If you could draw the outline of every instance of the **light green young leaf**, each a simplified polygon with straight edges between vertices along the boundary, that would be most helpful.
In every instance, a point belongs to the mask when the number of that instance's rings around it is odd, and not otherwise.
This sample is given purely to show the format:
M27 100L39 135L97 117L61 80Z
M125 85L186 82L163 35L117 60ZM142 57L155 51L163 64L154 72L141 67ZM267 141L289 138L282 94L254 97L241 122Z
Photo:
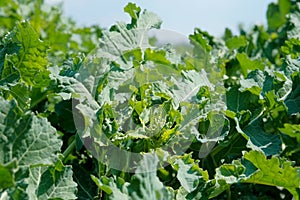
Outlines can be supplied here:
M244 159L251 162L253 166L254 166L258 169L242 182L261 184L281 187L285 188L294 195L294 198L299 200L300 175L299 167L293 167L292 162L281 159L276 157L272 157L271 159L267 159L263 153L256 151L251 151L244 155Z
M124 7L124 11L128 13L133 20L137 20L139 16L141 9L140 7L136 6L137 5L133 3L129 3Z
M258 69L263 70L264 68L264 64L259 60L252 60L246 55L248 54L242 53L238 53L236 56L237 59L240 64L241 68L241 70L242 74L246 77L247 76L249 71L252 70Z
M230 50L237 49L241 47L245 47L247 45L247 41L245 37L243 36L236 36L231 38L227 40L226 41L226 45Z
M280 131L285 134L293 138L296 138L297 141L300 145L300 125L296 124L290 124L286 123L285 125L284 123L284 128L279 128L279 132Z
M44 42L40 40L38 35L28 22L17 23L16 29L7 36L7 43L11 43L11 45L15 45L19 46L19 51L14 51L12 52L17 53L6 58L11 62L6 62L2 73L4 73L6 78L10 72L11 68L18 71L19 74L22 81L28 85L35 86L47 86L49 83L49 75L50 73L47 69L47 56L46 49L47 51L47 46ZM5 45L9 47L9 44ZM11 50L5 50L9 52ZM14 65L10 66L7 65Z
M14 186L15 184L13 168L17 167L14 165L16 164L15 161L12 162L5 165L2 165L0 162L0 190L9 188Z
M281 27L287 20L287 14L288 14L290 10L291 4L289 0L279 0L277 4L273 3L269 4L267 12L267 14L268 28L273 31L274 31Z
M109 195L109 199L113 200L117 200L122 199L127 200L131 199L129 195L125 192L126 190L126 186L128 185L125 185L121 188L118 187L115 180L111 177L112 178L103 177L100 179L99 179L92 175L91 177L98 187L100 189Z

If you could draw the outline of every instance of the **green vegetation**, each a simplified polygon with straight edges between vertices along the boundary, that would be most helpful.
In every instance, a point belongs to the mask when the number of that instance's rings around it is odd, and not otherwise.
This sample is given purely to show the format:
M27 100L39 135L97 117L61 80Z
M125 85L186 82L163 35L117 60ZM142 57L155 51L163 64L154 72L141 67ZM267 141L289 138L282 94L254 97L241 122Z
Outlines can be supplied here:
M162 22L158 16L130 2L123 10L131 16L130 23L118 22L107 30L97 27L79 27L70 19L62 17L61 9L44 5L43 0L0 0L0 200L47 199L145 199L149 200L164 199L300 199L300 60L300 4L295 1L283 0L270 4L267 12L268 26L255 26L250 30L241 29L239 35L234 35L227 28L222 38L217 38L198 28L189 37L191 46L167 46L155 47L155 39L146 37L150 29L159 29Z

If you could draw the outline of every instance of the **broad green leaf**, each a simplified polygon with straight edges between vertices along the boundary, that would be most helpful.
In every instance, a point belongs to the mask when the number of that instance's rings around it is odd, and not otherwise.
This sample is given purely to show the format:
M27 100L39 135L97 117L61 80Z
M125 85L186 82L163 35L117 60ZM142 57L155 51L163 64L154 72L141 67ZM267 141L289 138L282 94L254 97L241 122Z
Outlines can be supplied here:
M212 195L220 194L220 193L229 188L231 184L235 184L241 181L242 178L245 177L245 166L242 165L240 161L235 160L231 163L233 164L224 164L222 165L218 168L216 168L216 173L215 178L217 182L216 187L216 191L214 191Z
M152 155L147 154L149 155L144 156L144 158L141 162L135 173L133 180L135 180L136 181L132 181L129 189L132 193L131 194L132 199L137 200L142 199L157 200L174 199L174 193L166 188L156 175L156 169L158 165L158 159L156 155Z
M161 20L154 14L148 11L144 11L143 13L139 14L139 16L136 20L136 26L132 27L128 27L125 23L119 23L114 26L113 30L104 32L103 37L100 41L100 48L97 52L97 56L109 59L118 63L120 68L126 70L132 68L131 62L125 59L124 56L125 53L130 51L133 49L144 49L150 47L148 40L148 31L153 28L160 28ZM133 6L130 3L128 9Z
M293 194L295 199L299 199L299 192L300 180L299 167L293 167L292 162L283 160L276 157L272 157L271 159L267 159L263 153L255 151L251 151L243 156L246 160L251 162L253 166L254 166L258 169L248 177L244 182L252 183L283 187Z
M240 80L241 87L238 89L243 92L244 91L248 90L249 91L253 94L259 96L261 93L265 84L264 85L265 78L266 80L265 75L262 71L258 70L255 70L248 74L247 78L245 79Z
M18 78L18 74L17 72L13 72L14 68L10 64L10 56L7 55L12 55L18 53L20 49L20 47L18 44L10 42L6 42L6 44L5 42L2 49L1 47L0 56L0 71L1 83L4 82L5 79L10 79L7 77L9 77L13 74L15 74L16 78Z
M291 5L294 6L295 10L292 11L292 13L290 9L289 18L289 24L291 28L287 31L288 40L289 39L293 38L297 39L299 38L300 28L299 30L300 19L299 21L300 11L300 6L298 2L297 1L296 5Z
M205 171L204 171L198 167L197 163L190 163L187 158L183 158L185 159L180 159L176 160L174 164L179 166L178 167L177 178L181 184L182 187L189 193L190 193L197 189L197 187L203 187L208 179L208 173Z
M207 75L206 71L202 70L198 72L195 70L188 70L186 71L181 71L180 75L175 74L170 76L170 80L163 80L159 82L159 86L161 87L157 88L163 93L165 93L172 97L174 106L176 109L181 104L179 103L188 102L198 103L196 97L197 99L197 94L201 88L206 87L211 91L217 90L215 89L213 85L208 78L208 73ZM217 103L217 100L210 98L211 104Z
M153 29L159 29L162 23L162 21L159 16L152 12L150 12L146 10L144 10L144 12L139 16L139 20L137 20L137 28L140 29L148 30ZM145 32L144 32L142 37L146 37ZM141 39L140 42L142 41Z
M245 153L241 161L234 160L231 164L225 164L220 167L216 169L216 177L215 177L218 182L220 187L228 188L227 184L244 183L250 183L282 187L286 189L293 194L295 199L299 199L299 194L300 178L299 171L298 167L293 167L292 162L282 159L275 157L268 159L266 157L262 152L256 151L251 151Z
M247 91L243 92L239 91L240 90L236 87L232 87L226 94L226 98L228 110L229 110L233 111L237 113L239 112L248 110L253 111L260 106L258 103L258 101L259 97Z
M77 190L77 184L73 181L72 174L73 176L72 167L66 166L60 171L55 170L54 168L40 167L36 167L30 168L30 170L27 190L26 191L29 195L30 199L42 200L43 199L65 199L67 200L76 199L75 193Z
M293 82L292 89L292 90L286 98L284 102L288 108L288 114L295 114L300 112L300 73L298 72L299 73L294 73L292 77Z
M284 72L287 77L292 77L292 76L295 72L299 72L300 68L300 62L296 59L291 58L291 57L289 54L286 58L285 62L280 69L280 70ZM292 83L291 84L292 86Z
M242 91L246 91L247 90L251 92L251 93L255 95L260 96L262 89L257 82L254 81L256 80L250 79L242 79L240 82L241 86L240 90Z
M174 159L174 162L171 163L173 169L177 171L177 176L176 176L181 185L179 189L177 190L176 199L186 199L191 200L196 199L203 200L208 199L211 192L212 192L211 187L212 186L209 180L209 177L208 172L200 168L197 159L192 159L194 158L190 154L186 154L182 156L175 156L170 159Z
M177 177L180 182L182 187L188 192L190 193L190 192L194 191L197 187L199 183L199 177L195 174L193 172L189 172L191 166L185 165L182 160L178 160L177 162L179 166L179 171L178 169Z
M199 131L200 134L197 135L197 140L201 142L201 148L199 148L199 155L198 153L199 158L204 158L208 155L210 154L214 147L217 143L222 141L228 136L229 130L229 123L228 119L225 118L224 115L215 110L212 111L207 114L207 118L200 120Z
M254 119L245 127L242 130L237 119L235 120L237 125L237 130L248 140L247 147L257 151L259 151L263 152L266 156L273 155L277 155L282 149L281 144L282 146L282 143L279 135L265 132L263 128L263 122L261 117L257 117L259 118Z
M31 98L30 93L31 93L28 88L25 84L20 83L20 84L15 85L10 87L9 90L10 95L17 101L18 107L24 111L28 110L31 106L32 105L32 101L33 99L35 100L37 98ZM38 96L38 99L42 98L40 97L42 96Z
M61 97L63 100L72 100L72 110L74 123L77 130L81 137L85 137L93 135L98 135L99 131L99 125L97 121L97 116L96 114L100 108L99 104L97 103L89 90L89 88L75 78L70 77L60 76L54 72L51 75L51 79L56 82L56 89L57 95Z
M144 60L149 61L154 61L156 63L162 64L167 66L171 64L169 60L166 59L166 52L162 50L158 51L153 50L149 48L148 47L145 51Z
M257 70L251 71L248 75L246 79L244 79L240 80L241 87L238 89L241 91L248 91L255 95L260 96L260 99L261 98L271 91L275 91L276 95L281 98L282 97L286 96L289 91L291 86L291 82L283 72L279 71L274 71L266 69L265 71Z
M51 164L55 161L56 157L55 152L59 151L61 145L61 141L57 138L56 134L56 130L51 126L47 120L43 118L39 118L35 116L30 116L15 122L18 125L15 128L16 133L11 136L7 136L12 139L10 143L6 147L7 153L11 153L11 155L6 157L6 159L11 159L16 158L19 166L26 166L42 164ZM23 124L28 124L24 128ZM16 137L14 140L10 137ZM8 134L8 132L5 133Z
M32 165L42 165L51 164L57 159L56 152L60 150L61 145L62 145L56 134L56 131L45 118L39 118L32 114L21 116L16 115L17 109L13 103L14 102L8 102L0 98L0 106L5 109L2 109L3 115L0 115L0 119L1 125L3 131L0 138L2 142L1 147L0 161L4 164L11 161L15 158L19 167L28 167Z

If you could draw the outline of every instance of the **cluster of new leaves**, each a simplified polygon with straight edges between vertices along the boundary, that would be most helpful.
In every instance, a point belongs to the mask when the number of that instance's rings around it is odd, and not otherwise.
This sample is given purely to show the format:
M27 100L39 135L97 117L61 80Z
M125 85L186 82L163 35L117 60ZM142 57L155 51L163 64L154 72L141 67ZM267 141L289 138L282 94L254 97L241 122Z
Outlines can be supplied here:
M257 26L248 31L241 29L239 35L234 35L228 29L222 38L216 38L199 29L189 36L191 46L158 46L148 34L151 29L159 29L162 22L155 14L130 3L123 10L131 16L131 23L119 22L106 31L96 27L78 28L72 20L63 18L59 9L45 6L42 0L29 1L23 0L8 0L0 4L0 199L147 199L151 200L162 199L300 199L300 85L300 64L298 60L300 41L300 4L294 1L282 0L270 4L267 13L269 27ZM185 53L178 53L178 49L186 49Z

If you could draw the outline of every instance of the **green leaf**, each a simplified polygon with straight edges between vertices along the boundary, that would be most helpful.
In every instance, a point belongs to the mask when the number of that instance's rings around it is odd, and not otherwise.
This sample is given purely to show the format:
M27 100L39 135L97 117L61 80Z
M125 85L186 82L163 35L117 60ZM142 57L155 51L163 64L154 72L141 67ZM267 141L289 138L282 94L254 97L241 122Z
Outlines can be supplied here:
M284 102L288 108L288 114L295 114L300 112L300 73L294 73L292 77L293 82L292 89L292 90L286 98Z
M27 190L26 191L29 195L30 199L40 199L38 200L47 199L65 199L67 200L76 199L75 193L77 190L77 184L74 182L72 177L73 173L71 167L67 166L60 171L58 171L53 168L40 167L36 167L30 168L30 170Z
M76 193L76 197L79 199L92 199L97 195L98 189L97 191L97 186L93 181L90 174L93 172L86 166L90 163L87 163L87 165L78 164L74 164L72 165L73 173L73 178L74 180L77 184L78 192Z
M155 63L159 63L165 65L169 65L171 64L169 60L166 59L166 52L162 50L158 51L153 50L149 48L148 47L145 51L144 60L149 61L154 61Z
M133 178L133 180L137 180L132 182L131 183L129 190L133 190L131 195L132 199L136 200L143 199L147 199L151 200L174 199L174 194L166 188L156 175L156 170L158 163L158 159L156 155L154 154L149 154L144 156L144 158L141 162L135 173L136 173Z
M94 98L94 97L90 90L93 90L94 85L94 81L81 83L81 82L74 78L70 77L61 76L54 73L51 75L51 79L56 82L56 95L60 95L63 100L72 100L72 104L73 108L72 110L74 118L73 119L77 130L80 136L84 138L93 135L97 135L100 129L98 123L96 114L100 108L100 106ZM80 116L83 115L83 118Z
M248 54L242 53L238 53L236 56L237 59L240 64L241 68L241 70L242 74L246 77L247 76L249 71L251 70L260 69L260 70L264 69L264 64L259 60L252 60L246 55Z
M195 29L194 34L189 36L190 39L192 44L193 44L197 47L199 47L206 53L211 51L212 49L212 47L210 43L209 44L211 38L210 37L208 34L209 33L204 32L199 29Z
M297 142L300 143L300 125L294 124L286 124L288 123L284 124L284 128L279 128L279 132L280 131L285 134L293 138L296 138Z
M220 167L216 169L216 177L215 177L219 184L219 187L228 188L227 184L244 183L250 183L282 187L286 189L293 194L295 199L299 199L299 192L300 180L299 167L292 167L292 162L282 159L275 157L268 159L266 157L262 152L256 151L251 151L245 153L241 161L234 160L231 164L225 164Z
M282 143L279 135L265 132L263 128L263 123L262 118L258 117L254 119L242 130L241 128L240 128L238 120L236 119L237 128L238 130L242 135L245 134L244 137L248 140L247 147L252 149L255 150L263 152L266 156L273 155L277 155L282 149L281 144L282 146Z
M180 75L179 76L175 74L174 75L170 77L170 81L165 81L169 84L167 85L164 83L160 83L160 88L161 92L165 93L172 97L174 103L174 107L176 108L183 102L195 102L196 100L196 96L199 91L202 87L207 87L211 92L215 89L212 84L208 78L208 75L205 70L200 70L202 71L198 72L194 70L189 70L187 71L182 71ZM215 104L217 102L211 101Z
M139 16L141 9L140 7L136 6L137 5L133 3L129 3L124 7L124 11L128 13L133 20L137 20Z
M99 179L92 175L91 177L98 187L100 189L109 195L109 199L115 200L122 199L127 200L131 199L130 196L124 191L123 193L123 190L125 190L121 184L121 188L117 185L115 180L111 177L112 178L103 177L100 179ZM124 186L126 186L125 184Z
M245 47L247 45L247 41L245 37L246 36L236 36L231 38L227 40L226 41L226 45L230 50L237 49L241 47Z
M6 189L14 186L15 184L13 168L17 167L14 165L17 163L13 162L12 163L4 165L3 166L0 162L0 189Z
M258 70L254 70L248 74L247 78L245 79L240 80L241 87L238 89L243 92L247 90L251 92L253 94L259 96L263 91L264 87L268 84L265 84L266 75L262 71Z
M12 75L17 79L19 74L16 72L14 72L14 70L13 66L9 65L10 59L9 60L10 56L8 55L12 55L18 53L20 49L20 47L18 44L10 42L6 42L6 44L5 42L2 49L1 47L0 56L0 71L1 83L6 81L3 80L9 80Z
M285 45L281 47L281 51L286 55L292 57L290 58L297 59L299 56L300 42L299 40L295 38L292 38L290 39L286 41L285 40Z
M233 87L229 89L230 90L226 93L226 97L228 109L237 113L243 111L249 110L252 111L259 107L258 101L259 97L247 91L243 92L239 91L240 90L236 87Z
M195 190L199 187L203 187L208 179L208 173L205 171L204 171L198 167L197 163L192 163L188 162L188 159L183 159L185 160L179 159L175 161L175 165L179 165L178 166L177 178L181 184L182 187L189 193L193 192Z
M148 11L144 11L136 20L136 26L132 27L128 27L125 23L117 23L111 31L103 32L103 36L100 41L100 48L97 52L97 56L106 58L119 64L121 69L128 69L132 68L132 64L124 58L124 54L128 52L132 51L132 49L144 49L150 47L148 39L148 31L153 28L159 28L161 24L161 21L158 16ZM131 3L128 8L133 6Z
M251 151L243 156L246 160L251 162L253 166L255 166L258 170L251 174L244 182L252 183L283 187L290 191L294 196L295 199L299 199L300 172L298 167L293 167L292 162L283 160L276 157L272 157L271 159L267 159L263 153L255 151Z
M299 35L299 30L300 32L299 26L300 22L299 18L300 12L300 6L297 2L295 6L295 4L290 7L293 9L290 9L289 18L288 17L289 25L290 29L287 32L288 39L289 39L293 38L298 39Z
M224 164L222 165L218 168L216 168L216 172L215 179L217 183L216 184L215 189L211 195L213 196L217 196L218 195L224 191L229 189L230 187L230 185L235 184L241 182L241 179L245 177L245 166L242 165L240 161L236 160L232 161L232 164Z
M40 40L38 35L28 22L21 22L23 23L18 23L14 31L7 36L8 40L7 43L11 43L11 45L17 46L19 47L19 51L14 50L13 52L16 53L6 57L10 62L6 65L14 65L9 67L11 67L15 70L17 70L20 75L21 80L28 85L39 87L40 86L47 86L49 83L49 75L50 73L47 68L47 56L46 52L47 48L48 48L44 42ZM8 70L9 66L5 66L3 73L9 73L4 71ZM10 52L12 50L4 50ZM5 45L9 47L10 44Z
M2 142L1 149L4 153L0 154L0 161L4 164L11 161L15 158L19 167L28 167L32 165L42 165L51 164L57 159L56 152L60 150L62 143L58 138L56 134L56 131L45 118L39 118L32 114L25 115L20 117L16 114L17 110L13 102L8 102L0 98L0 107L3 107L2 111L4 115L0 115L0 119L1 125L3 131L0 138Z
M43 118L39 118L35 116L30 116L15 123L19 125L15 129L16 132L15 137L10 143L7 147L12 154L12 157L9 159L16 158L19 166L26 166L40 164L52 164L56 157L55 152L60 151L61 142L56 135L56 131L50 124L47 120ZM27 124L27 127L23 127L23 124ZM9 136L10 139L12 136Z
M286 17L290 10L291 4L289 0L279 0L278 3L273 3L269 4L267 12L267 14L268 28L273 31L275 31L283 25L287 21Z
M199 177L195 174L189 171L191 167L191 166L186 165L182 162L184 161L178 160L177 162L179 166L179 171L178 169L177 177L182 186L186 191L190 193L190 192L194 191L197 187L199 183Z
M286 96L289 91L291 88L291 82L283 72L279 71L274 71L267 69L265 71L257 70L251 71L248 75L246 79L244 79L240 80L240 82L241 86L239 90L242 91L248 91L260 97L261 98L267 94L268 92L273 91L275 92L276 96L281 97L279 98Z

